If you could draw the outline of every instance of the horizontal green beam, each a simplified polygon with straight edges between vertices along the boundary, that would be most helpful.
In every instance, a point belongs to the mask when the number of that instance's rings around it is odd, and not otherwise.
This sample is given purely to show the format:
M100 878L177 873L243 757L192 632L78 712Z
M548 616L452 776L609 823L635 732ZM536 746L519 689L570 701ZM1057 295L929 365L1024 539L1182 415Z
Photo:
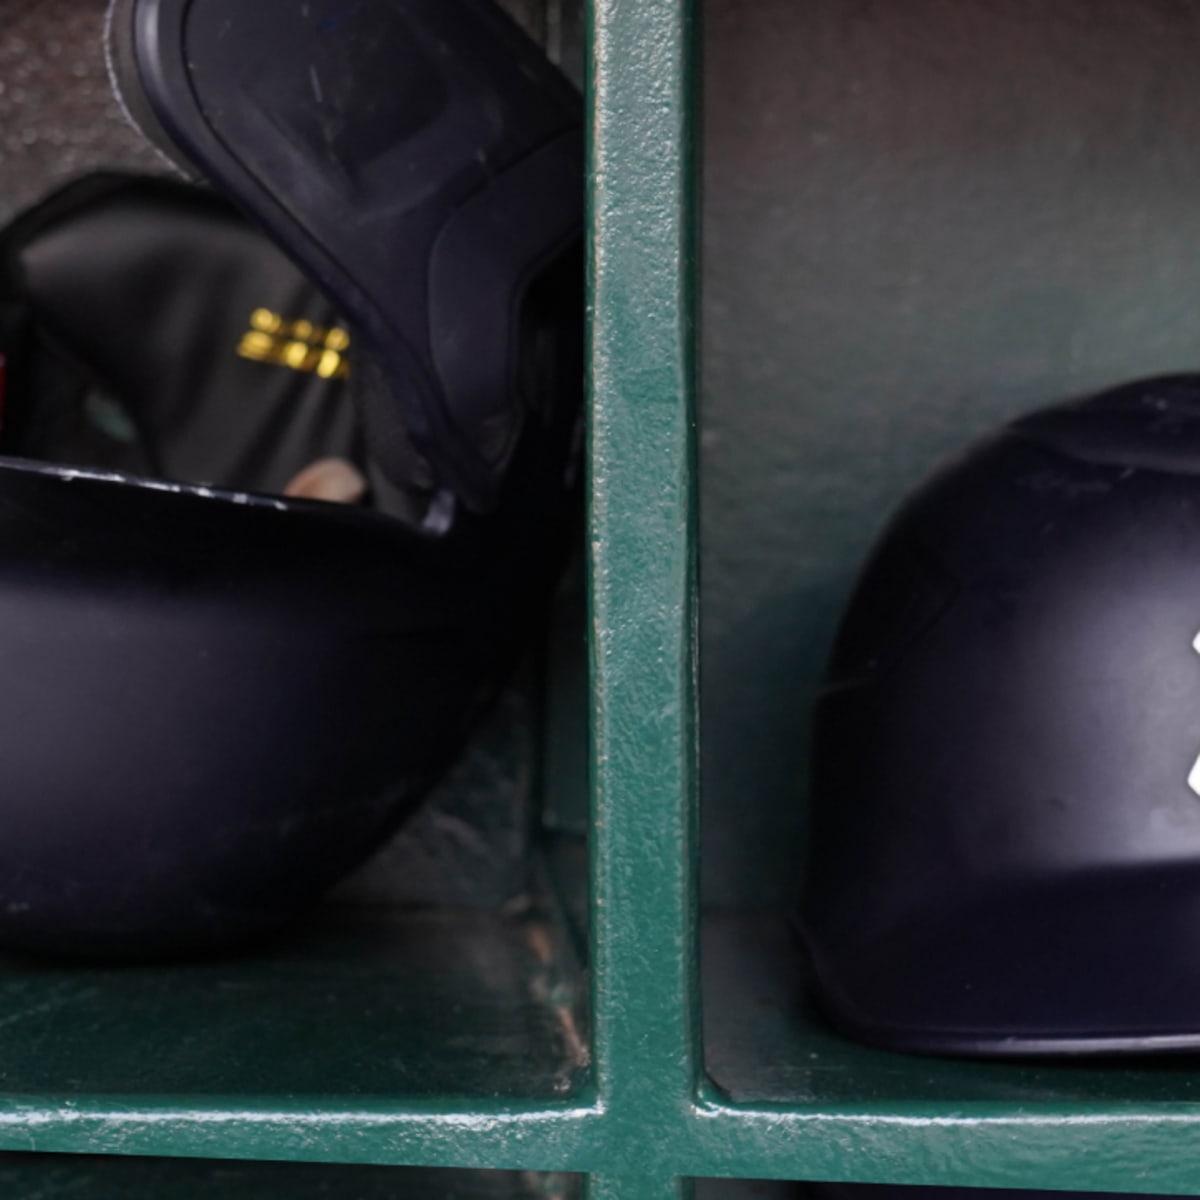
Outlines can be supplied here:
M213 1098L200 1102L185 1098L91 1097L84 1099L0 1098L0 1151L125 1155L548 1171L568 1171L588 1157L602 1113L596 1107L578 1103L559 1107L523 1107L476 1101L408 1109L383 1102L364 1104L359 1098L340 1105L334 1097L318 1103L290 1104L266 1100Z
M1200 1194L1200 1102L1146 1106L1070 1105L931 1104L818 1111L798 1108L737 1106L711 1101L698 1108L688 1170L700 1175L774 1179L815 1179L847 1182L1192 1195Z
M713 1097L653 1128L635 1129L624 1115L595 1105L543 1109L472 1105L408 1112L385 1105L236 1105L223 1101L140 1104L125 1098L94 1098L87 1101L0 1101L0 1150L595 1173L615 1188L620 1180L654 1181L654 1191L664 1195L671 1179L695 1177L781 1179L1193 1195L1200 1192L1200 1104L1150 1105L932 1104L842 1108L732 1105Z

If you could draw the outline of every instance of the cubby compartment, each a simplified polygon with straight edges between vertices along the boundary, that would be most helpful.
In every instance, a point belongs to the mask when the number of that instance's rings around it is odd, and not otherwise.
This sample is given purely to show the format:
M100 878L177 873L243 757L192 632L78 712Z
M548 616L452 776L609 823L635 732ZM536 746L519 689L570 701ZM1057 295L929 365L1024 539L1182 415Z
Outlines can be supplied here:
M1185 0L636 0L512 0L512 7L589 85L589 526L545 639L450 777L397 841L285 936L234 959L116 970L0 959L0 1149L3 1195L355 1196L626 1200L815 1200L848 1184L923 1185L920 1191L856 1192L852 1200L939 1200L931 1186L1189 1194L1200 1191L1200 1071L1192 1060L986 1063L885 1053L835 1034L812 1003L792 922L805 859L810 714L842 606L872 540L899 499L946 454L1019 411L1126 378L1200 365L1199 84L1200 25ZM47 47L41 69L29 63L39 13L98 32L103 0L15 4L0 63L42 105L67 74L103 91L102 66ZM89 166L130 152L102 96L95 139L55 158L51 125L0 139L9 160ZM0 91L0 120L20 112L16 86Z
M383 850L284 933L237 952L203 960L111 966L0 955L0 1147L11 1150L301 1158L531 1168L564 1155L544 1148L590 1104L587 949L562 897L587 896L586 828L579 830L584 853L550 871L543 850L540 811L556 806L586 810L586 751L570 750L563 768L545 768L547 689L554 658L537 644L437 789ZM0 220L4 221L71 177L105 168L163 173L165 164L128 125L108 83L103 36L108 0L9 4L0 38L0 152L6 160L6 181L0 184ZM583 75L583 6L558 0L514 0L503 3L577 82ZM401 1171L388 1191L384 1175L360 1174L365 1195L406 1195L416 1187L469 1197L571 1194L532 1186L533 1176L411 1176ZM211 1177L185 1164L115 1164L113 1178L159 1180L146 1194L178 1176L180 1192ZM279 1173L223 1166L221 1180L263 1179L264 1194L283 1194ZM583 644L583 615L564 584L562 637ZM499 1148L525 1119L548 1133L527 1152ZM28 1167L88 1192L69 1161L41 1160ZM463 1132L490 1121L497 1127L490 1139Z
M1129 380L1200 367L1200 326L1183 315L1200 291L1200 163L1194 59L1200 40L1194 12L1170 1L1065 3L711 0L704 4L704 272L700 441L702 962L706 1068L720 1112L739 1115L773 1176L992 1186L1195 1191L1200 1073L1194 1055L1148 1060L982 1062L886 1053L836 1034L812 1002L793 920L805 865L811 715L842 608L873 541L904 495L950 454L1018 413Z
M793 902L803 864L810 715L842 608L871 543L904 495L946 457L1020 412L1127 380L1198 367L1200 331L1187 314L1200 287L1196 81L1190 69L1198 35L1190 10L1169 0L1072 0L1047 7L1011 0L974 3L819 0L706 0L704 13L704 251L702 384L699 395L704 897L720 909L785 908Z

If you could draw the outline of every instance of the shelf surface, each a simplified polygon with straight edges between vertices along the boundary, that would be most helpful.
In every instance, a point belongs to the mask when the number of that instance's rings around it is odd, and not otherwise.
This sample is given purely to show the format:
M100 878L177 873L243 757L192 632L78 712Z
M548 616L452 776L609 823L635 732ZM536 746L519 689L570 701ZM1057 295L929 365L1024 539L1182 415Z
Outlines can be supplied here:
M896 1183L1194 1194L1200 1173L1200 1060L1188 1056L1148 1059L998 1062L940 1059L886 1052L854 1043L833 1032L806 999L799 949L782 915L717 915L705 918L703 936L705 1059L712 1087L704 1151L723 1174Z
M945 1059L893 1053L860 1045L832 1031L805 997L802 962L794 939L783 917L713 916L706 919L704 941L707 1030L706 1061L712 1079L734 1102L803 1105L873 1104L880 1105L953 1104L1060 1105L1104 1103L1200 1103L1200 1059L1190 1056L1150 1059L1000 1062Z
M276 1158L475 1167L557 1167L556 1131L573 1128L582 1107L576 1092L586 1084L584 1035L577 1023L575 978L562 972L557 935L548 919L461 910L419 910L330 904L289 935L240 958L185 965L112 969L46 965L24 959L0 958L0 1149ZM516 1123L534 1143L525 1158L506 1127Z
M328 908L288 938L235 960L162 967L110 969L46 966L28 960L0 959L0 1095L281 1096L481 1097L556 1098L569 1093L581 1053L568 1008L554 999L546 924L469 911Z

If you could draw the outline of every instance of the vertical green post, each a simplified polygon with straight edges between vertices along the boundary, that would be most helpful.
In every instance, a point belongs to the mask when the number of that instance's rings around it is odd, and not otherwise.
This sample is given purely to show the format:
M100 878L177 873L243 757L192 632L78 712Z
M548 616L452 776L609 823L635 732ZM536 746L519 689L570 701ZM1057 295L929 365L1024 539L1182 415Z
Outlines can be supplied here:
M621 1121L638 1127L643 1144L672 1138L696 1090L699 1059L696 976L696 521L694 421L694 272L692 35L691 0L594 0L590 44L590 136L591 457L592 813L595 1073L601 1101Z
M585 1200L693 1200L694 1186L691 1180L664 1175L645 1175L630 1177L607 1174L589 1176L586 1187Z

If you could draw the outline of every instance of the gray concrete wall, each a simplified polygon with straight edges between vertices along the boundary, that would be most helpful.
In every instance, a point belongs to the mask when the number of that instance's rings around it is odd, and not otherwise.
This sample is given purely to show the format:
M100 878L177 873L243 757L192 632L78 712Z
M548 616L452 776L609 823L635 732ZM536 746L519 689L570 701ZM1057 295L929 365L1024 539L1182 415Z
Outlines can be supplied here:
M1072 393L1149 373L1200 366L1200 4L1184 0L707 0L704 6L706 75L703 456L705 890L713 903L736 904L791 894L801 833L809 708L838 612L857 564L892 505L942 455L1009 414Z

